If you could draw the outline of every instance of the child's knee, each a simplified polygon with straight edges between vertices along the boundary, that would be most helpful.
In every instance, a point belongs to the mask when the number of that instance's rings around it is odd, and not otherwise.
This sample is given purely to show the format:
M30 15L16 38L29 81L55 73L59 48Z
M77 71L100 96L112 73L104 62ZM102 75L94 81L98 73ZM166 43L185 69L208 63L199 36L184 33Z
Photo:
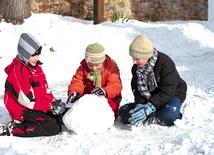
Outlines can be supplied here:
M129 112L133 107L133 105L131 104L127 104L123 105L122 108L121 106L119 110L119 114L118 114L120 119L121 119L124 124L129 124L128 120L131 116L129 113Z
M158 112L157 117L158 122L162 125L166 126L170 126L174 125L174 121L177 119L181 119L182 118L182 114L180 112L178 113L179 112L169 111L163 111L165 110Z

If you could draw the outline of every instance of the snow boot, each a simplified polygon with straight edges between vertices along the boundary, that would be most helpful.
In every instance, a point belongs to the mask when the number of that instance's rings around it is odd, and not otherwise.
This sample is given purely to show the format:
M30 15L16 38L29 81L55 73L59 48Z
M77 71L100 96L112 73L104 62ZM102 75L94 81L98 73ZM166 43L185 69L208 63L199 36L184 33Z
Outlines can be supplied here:
M11 132L14 126L13 122L14 123L13 119L12 121L11 121L4 125L0 125L0 136L10 136L12 133Z

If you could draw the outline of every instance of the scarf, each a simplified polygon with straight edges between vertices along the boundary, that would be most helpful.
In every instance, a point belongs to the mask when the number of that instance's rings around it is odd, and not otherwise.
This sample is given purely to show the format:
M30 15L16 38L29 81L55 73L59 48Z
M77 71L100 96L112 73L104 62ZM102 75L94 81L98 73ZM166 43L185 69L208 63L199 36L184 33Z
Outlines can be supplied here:
M96 87L100 87L101 89L101 83L102 75L101 77L102 70L98 70L100 71L93 72L89 72L87 76L87 80L88 79L94 83L92 84Z
M158 57L158 52L155 50L154 49L153 55L146 64L142 67L137 67L136 73L138 78L137 81L138 89L141 95L144 97L145 97L148 101L151 95L150 92L152 92L157 86L157 84L154 73L153 68L154 67Z

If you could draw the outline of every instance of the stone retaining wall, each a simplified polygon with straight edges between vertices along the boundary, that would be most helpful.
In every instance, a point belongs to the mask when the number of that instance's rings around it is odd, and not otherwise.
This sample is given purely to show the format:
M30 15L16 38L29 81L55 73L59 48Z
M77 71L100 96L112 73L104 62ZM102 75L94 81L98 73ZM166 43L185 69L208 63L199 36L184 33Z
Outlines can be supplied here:
M104 0L105 4L105 9L104 7L105 15L105 20L110 21L114 20L120 17L123 18L132 18L141 21L159 21L182 20L208 20L208 0ZM93 0L32 0L32 12L37 13L50 13L69 16L87 20L93 20Z

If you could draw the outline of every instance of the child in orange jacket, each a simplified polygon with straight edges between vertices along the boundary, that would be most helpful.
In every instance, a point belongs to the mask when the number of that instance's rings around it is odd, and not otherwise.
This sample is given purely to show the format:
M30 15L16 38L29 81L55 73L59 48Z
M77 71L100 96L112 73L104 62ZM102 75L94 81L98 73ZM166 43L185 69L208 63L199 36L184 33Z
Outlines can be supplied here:
M68 98L67 103L72 103L76 101L79 97L84 95L85 94L94 94L101 97L106 97L111 108L115 115L115 118L117 118L119 105L121 101L122 97L121 93L122 89L122 83L120 77L120 72L116 62L107 55L104 52L104 47L98 43L94 43L89 45L86 47L85 55L85 59L82 60L79 66L68 87Z

